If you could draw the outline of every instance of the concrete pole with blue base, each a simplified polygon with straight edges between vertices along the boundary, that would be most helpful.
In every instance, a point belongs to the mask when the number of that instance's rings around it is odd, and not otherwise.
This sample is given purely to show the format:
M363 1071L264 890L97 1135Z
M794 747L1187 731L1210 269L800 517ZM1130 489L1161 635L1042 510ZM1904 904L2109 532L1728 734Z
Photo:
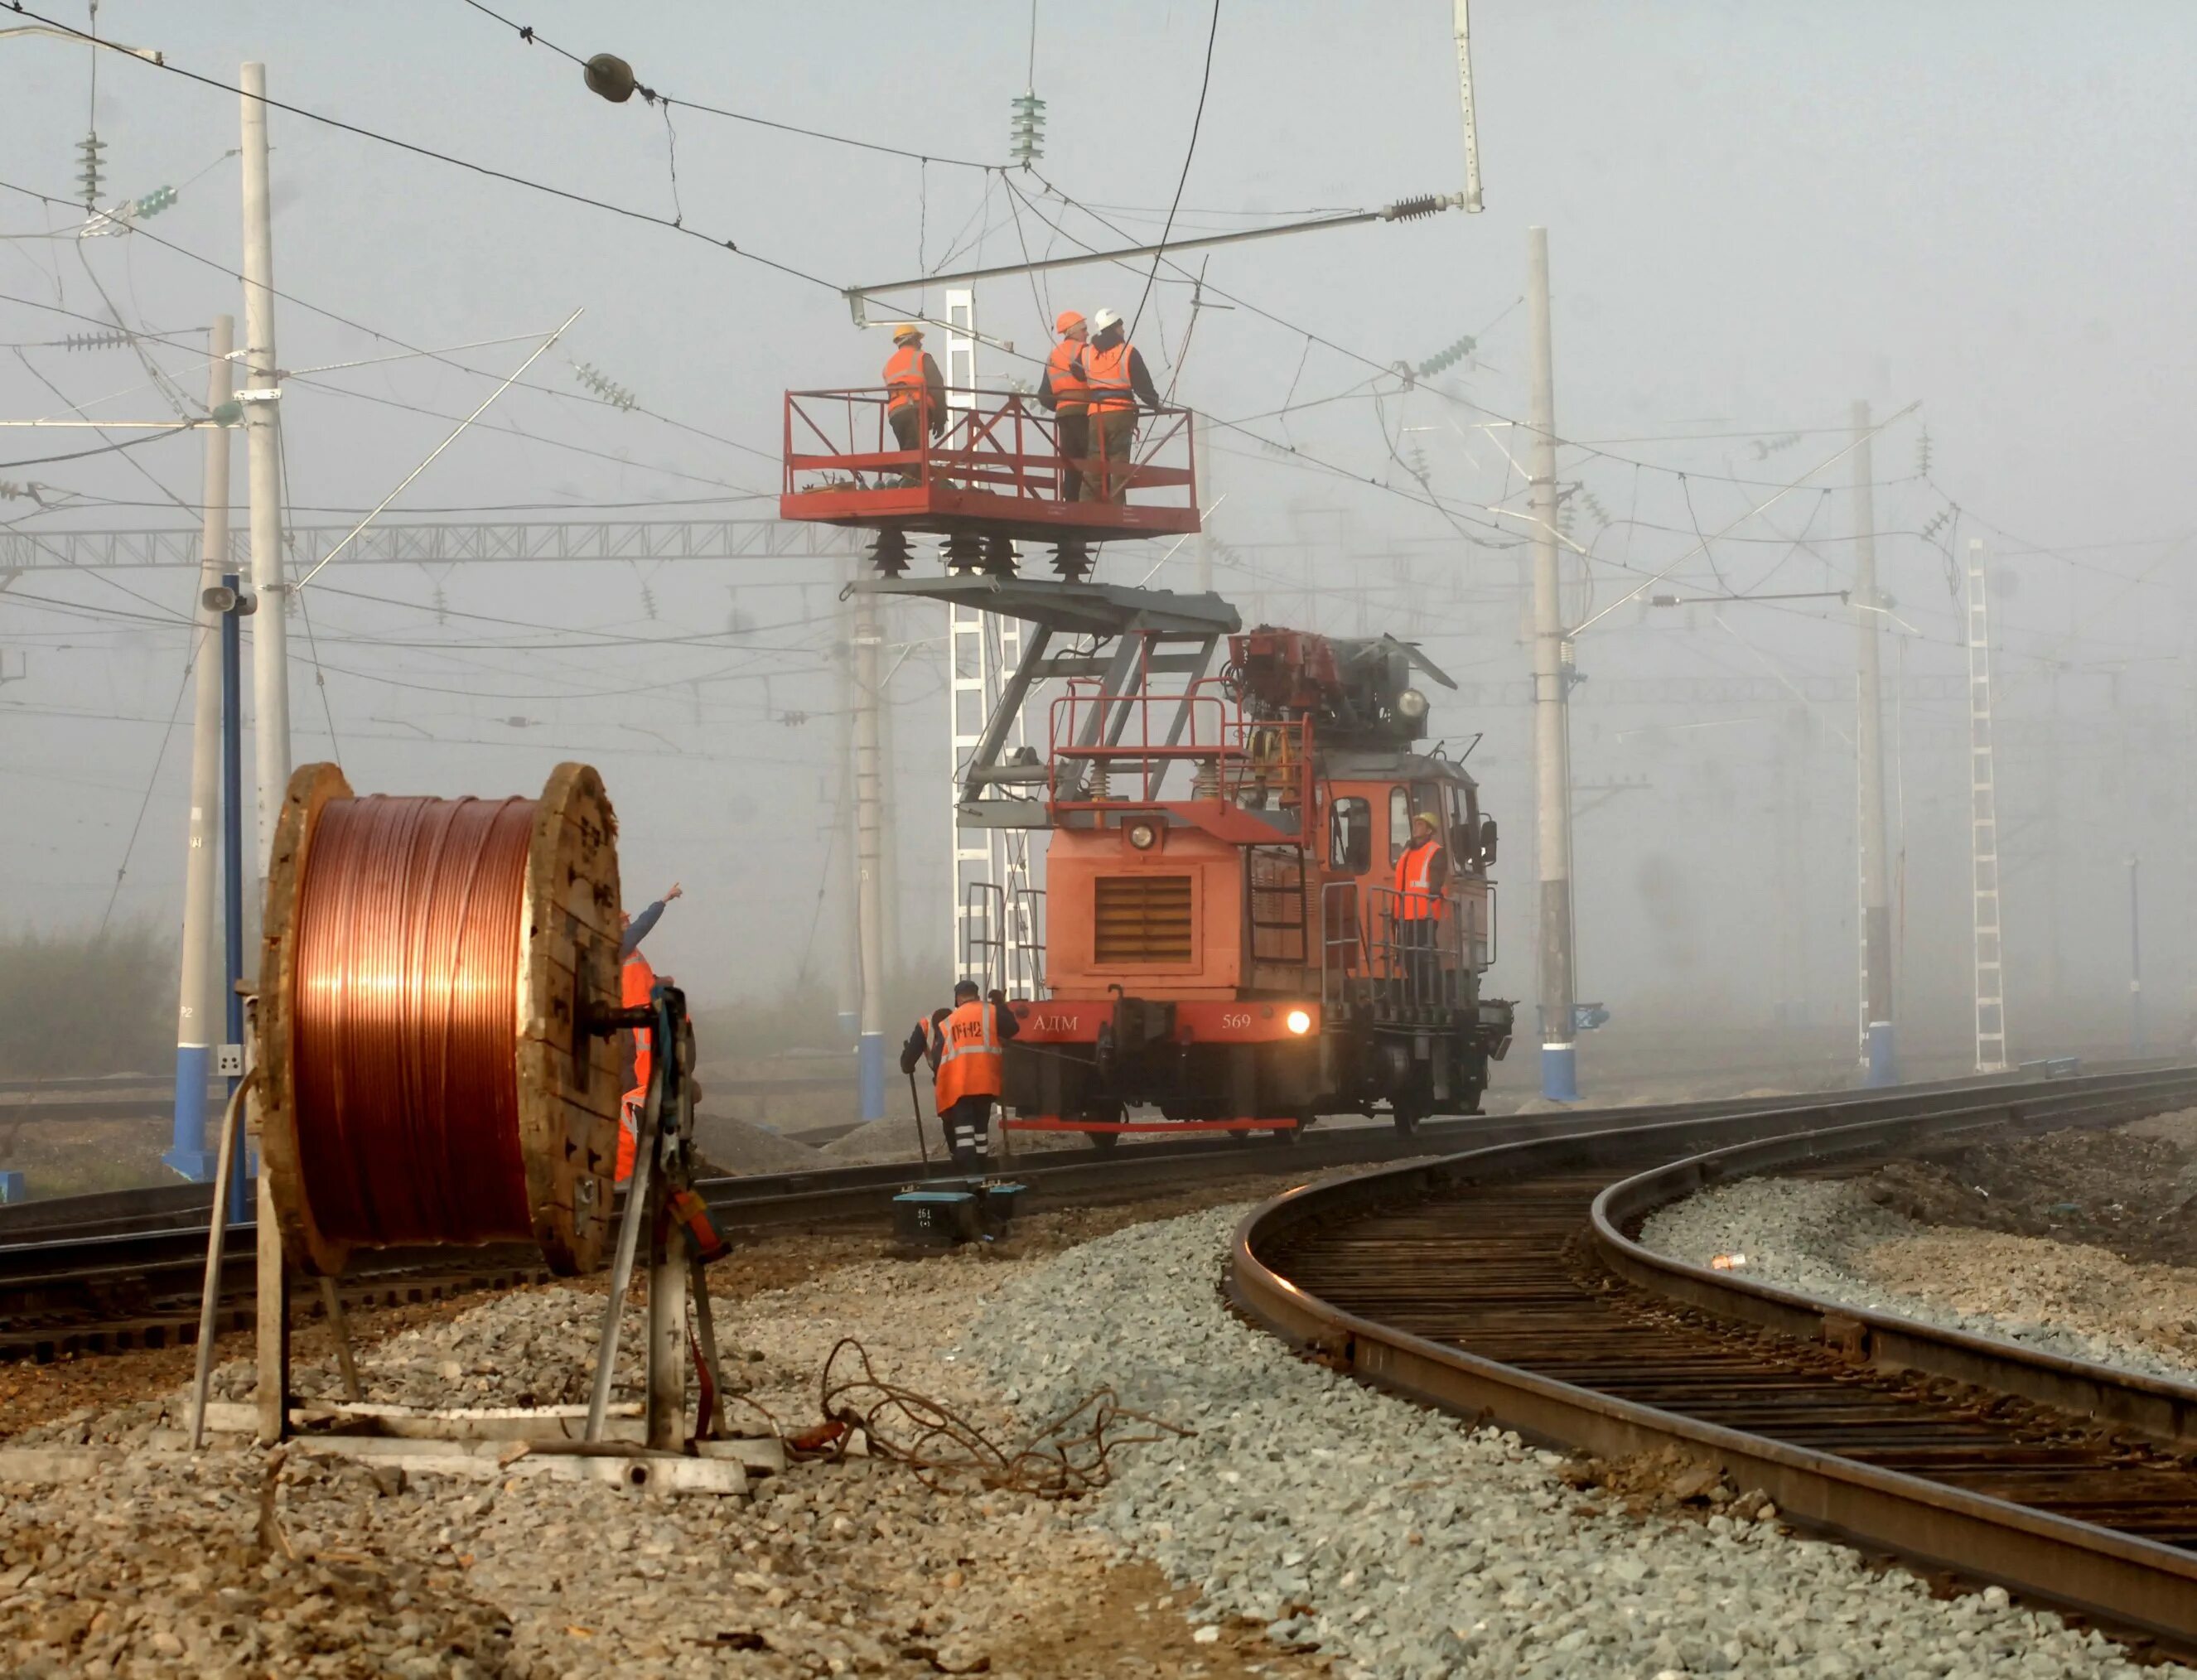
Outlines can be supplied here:
M1533 520L1533 704L1537 796L1539 1006L1544 1098L1563 1104L1577 1101L1568 696L1570 662L1559 590L1556 437L1546 229L1529 228L1527 348L1531 360L1531 509Z
M229 537L230 428L218 424L206 429L201 562L194 658L194 704L174 1106L171 1148L163 1156L164 1163L191 1182L210 1181L214 1162L208 1149L206 1093L213 1069L214 1035L221 1012L213 1006L220 972L214 952L215 875L219 836L223 702L222 641L226 615L217 609L212 592L222 585ZM209 412L217 412L231 399L234 379L232 317L217 316L209 330Z
M1877 588L1871 440L1874 430L1866 401L1852 406L1852 424L1855 437L1852 516L1855 526L1857 566L1854 595L1858 640L1857 728L1859 903L1862 920L1860 947L1864 1076L1866 1085L1877 1087L1898 1081L1894 1035L1892 921L1881 685L1881 637L1884 612Z
M866 1122L884 1117L885 1083L882 763L880 748L880 632L875 597L858 588L853 595L852 667L854 681L853 752L858 879L856 898L861 997L858 1072L861 1119Z

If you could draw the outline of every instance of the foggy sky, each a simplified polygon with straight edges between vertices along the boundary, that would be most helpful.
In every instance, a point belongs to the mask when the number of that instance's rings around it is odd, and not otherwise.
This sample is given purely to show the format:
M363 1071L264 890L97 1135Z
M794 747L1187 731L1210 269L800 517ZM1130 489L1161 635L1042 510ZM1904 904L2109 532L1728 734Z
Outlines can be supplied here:
M1875 444L1876 529L1897 631L1887 678L1962 675L1960 618L1940 546L1981 536L1999 582L2002 814L2017 1039L2051 969L2058 985L2114 997L2125 982L2125 856L2142 851L2156 921L2148 959L2179 1011L2191 904L2186 608L2196 15L2165 3L2096 10L2018 4L1649 7L1492 3L1475 8L1484 211L1232 247L1208 277L1290 327L1243 309L1202 312L1178 397L1240 423L1215 443L1220 584L1248 616L1420 637L1461 680L1516 686L1525 228L1551 229L1559 431L1574 536L1597 557L1569 569L1575 617L1718 532L1841 445L1848 405L1922 403ZM657 938L658 964L716 1000L809 972L840 980L840 568L823 562L350 568L340 560L308 592L325 687L294 623L293 708L299 762L330 751L362 791L530 793L559 757L603 769L623 824L628 899L687 886ZM273 113L276 282L286 292L426 347L540 332L588 313L530 378L583 395L569 362L583 362L648 408L747 447L525 390L488 418L615 461L493 432L471 433L391 509L571 507L603 518L768 517L785 388L872 383L886 347L843 300L698 240L641 224ZM1645 675L1850 681L1852 618L1834 600L1619 611L1580 639L1575 768L1581 996L1744 1014L1805 995L1818 1020L1852 1010L1851 704L1613 706L1595 684ZM95 924L129 848L116 914L177 914L188 755L187 700L163 754L187 639L137 618L61 617L29 594L107 614L185 611L188 571L24 574L0 595L0 922L47 929ZM266 61L273 96L576 193L673 213L664 113L580 85L577 68L455 0L362 9L107 0L101 29L222 80ZM1462 172L1448 6L1225 3L1180 233L1456 188ZM1005 158L1009 99L1024 85L1029 12L1006 3L724 9L535 3L524 20L580 54L614 49L672 96L900 145L941 157ZM1006 260L1021 249L1005 193L988 177L919 165L674 107L679 208L687 225L838 285ZM1140 239L1157 231L1187 142L1209 11L1133 3L1095 12L1040 1L1034 74L1051 126L1041 168ZM1957 697L1889 706L1905 1005L1956 1028L1966 1008L1966 711ZM343 524L379 500L492 385L419 361L311 376L360 396L288 387L286 431L294 523ZM235 96L104 54L96 108L107 198L183 186L181 202L146 225L224 267L238 263ZM218 310L241 315L225 276L139 238L50 240L66 214L0 190L0 296L103 315L87 261L125 318L189 338ZM942 672L930 617L896 614L896 817L909 955L942 952L946 777ZM1838 589L1852 581L1851 463L1841 461L1657 587L1686 594ZM0 179L69 200L87 111L86 49L41 39L0 40ZM1497 990L1530 997L1532 873L1527 712L1435 694L1435 733L1463 745L1504 826L1506 919ZM191 524L195 439L0 475L148 507L0 502L22 530ZM1141 280L1118 269L988 283L983 326L1041 355L1052 308L1134 311ZM129 352L28 348L31 366L98 415L158 419L171 412ZM290 303L278 311L285 368L385 355L393 347ZM1137 335L1164 385L1190 320L1186 290L1163 273ZM1476 356L1409 394L1306 331L1384 365L1431 357L1466 333ZM0 354L0 416L66 414L13 350ZM88 330L85 322L0 302L0 342ZM0 432L0 461L90 446L85 432ZM177 351L158 359L188 392L203 395L204 369ZM500 375L523 343L463 351ZM1112 581L1133 582L1160 557L1109 559Z

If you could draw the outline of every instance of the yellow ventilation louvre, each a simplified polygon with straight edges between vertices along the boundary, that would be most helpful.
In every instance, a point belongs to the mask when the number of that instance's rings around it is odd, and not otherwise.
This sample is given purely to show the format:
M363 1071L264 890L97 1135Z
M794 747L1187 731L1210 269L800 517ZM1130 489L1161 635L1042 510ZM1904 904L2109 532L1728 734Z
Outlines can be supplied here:
M1099 965L1188 965L1192 959L1191 879L1188 875L1139 873L1099 878L1094 882L1093 959Z

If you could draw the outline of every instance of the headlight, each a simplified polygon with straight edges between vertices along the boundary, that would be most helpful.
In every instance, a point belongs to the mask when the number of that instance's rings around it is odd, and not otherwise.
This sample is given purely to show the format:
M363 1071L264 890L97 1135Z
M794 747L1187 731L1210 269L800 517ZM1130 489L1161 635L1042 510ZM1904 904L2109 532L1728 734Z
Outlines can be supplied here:
M1156 843L1157 831L1154 825L1149 822L1139 821L1131 826L1128 831L1128 839L1133 849L1142 851L1150 849Z
M1307 1033L1312 1024L1311 1017L1307 1011L1300 1008L1290 1010L1285 1018L1285 1023L1291 1034L1301 1035Z
M1408 721L1416 721L1424 717L1429 710L1429 703L1424 694L1415 689L1406 688L1397 696L1395 709L1399 715Z

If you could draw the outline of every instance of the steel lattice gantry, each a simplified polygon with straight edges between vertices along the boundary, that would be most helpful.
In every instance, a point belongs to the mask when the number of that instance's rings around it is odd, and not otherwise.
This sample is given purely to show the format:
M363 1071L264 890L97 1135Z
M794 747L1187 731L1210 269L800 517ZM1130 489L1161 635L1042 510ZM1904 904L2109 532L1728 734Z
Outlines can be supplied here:
M853 537L832 527L773 519L384 523L370 524L345 550L342 564L428 565L478 562L635 561L846 555L857 551ZM0 530L0 572L70 569L113 570L200 566L202 533L193 528L58 531ZM310 567L333 549L351 530L350 525L292 525L286 529L293 565ZM229 570L246 567L247 535L239 528L229 534Z

